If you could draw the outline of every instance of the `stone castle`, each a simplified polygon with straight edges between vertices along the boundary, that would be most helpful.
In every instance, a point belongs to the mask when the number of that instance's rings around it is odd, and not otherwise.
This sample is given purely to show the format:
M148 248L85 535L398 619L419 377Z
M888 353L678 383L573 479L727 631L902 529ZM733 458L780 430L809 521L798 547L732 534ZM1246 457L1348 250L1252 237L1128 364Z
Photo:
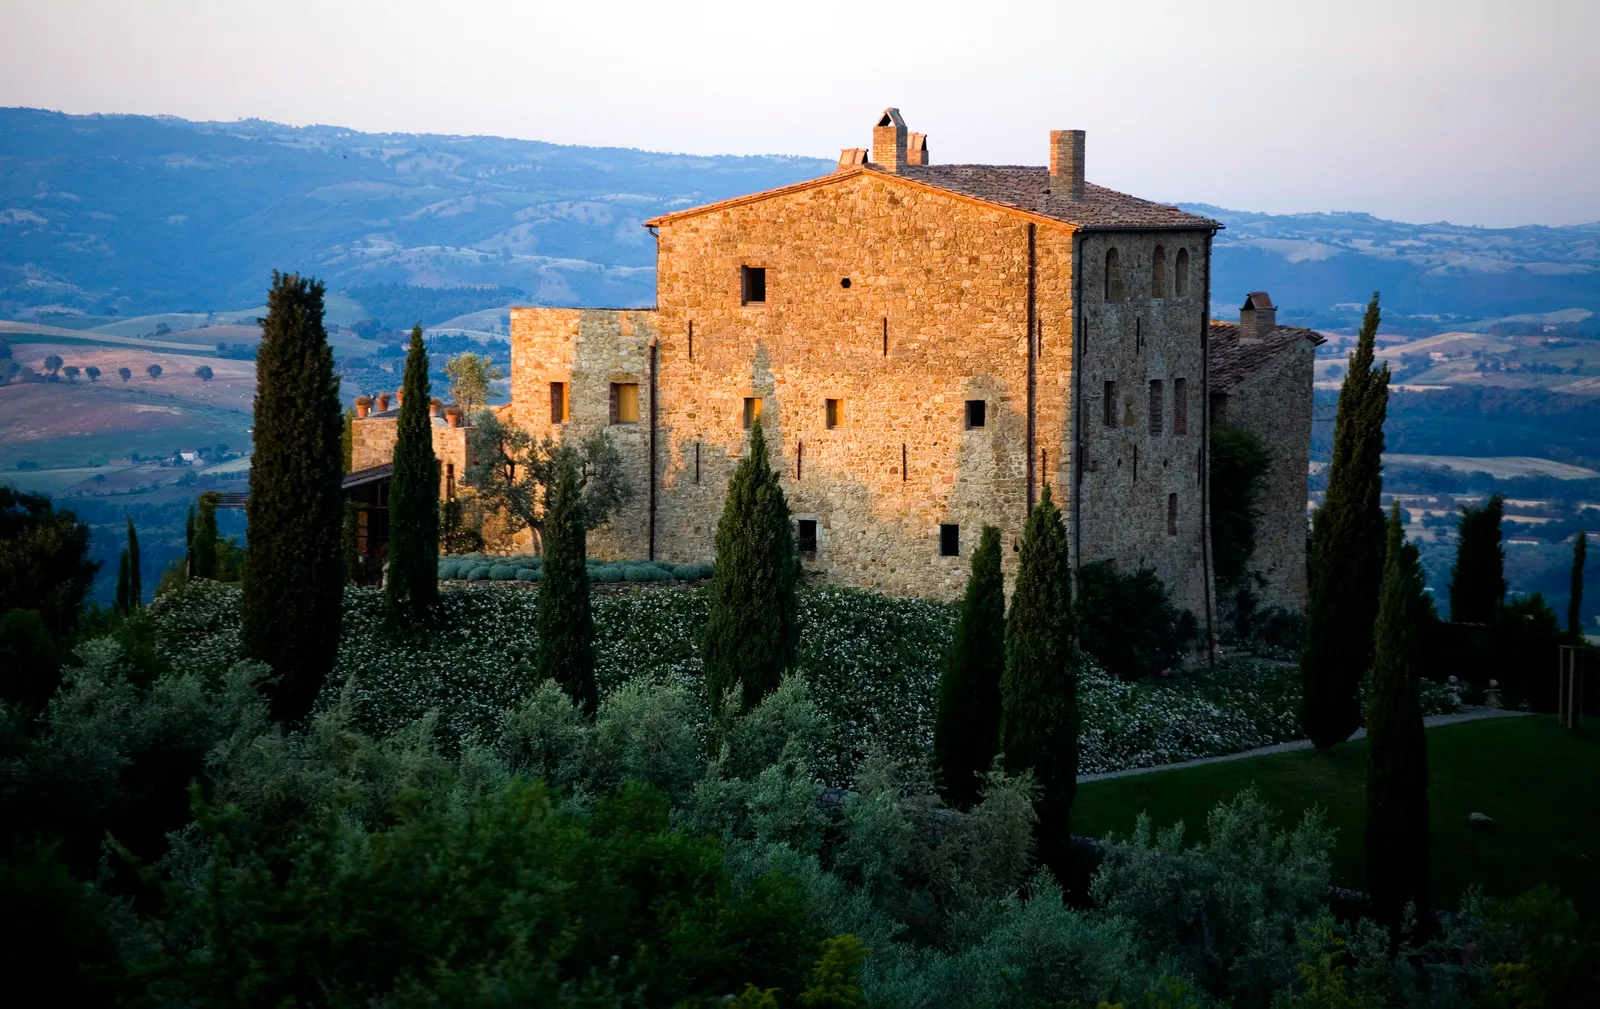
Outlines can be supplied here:
M814 180L660 216L645 223L657 240L657 307L650 309L517 308L512 311L512 417L538 437L579 438L605 427L623 452L637 494L622 514L590 536L592 557L709 561L726 486L759 416L787 495L805 568L826 581L894 593L953 598L965 584L968 552L985 523L1001 528L1010 575L1026 516L1047 485L1066 516L1075 564L1102 559L1153 567L1179 603L1210 624L1216 607L1207 521L1209 428L1220 418L1258 433L1272 455L1253 560L1263 604L1304 605L1306 484L1315 332L1276 325L1270 297L1252 292L1234 324L1209 320L1212 220L1088 183L1083 131L1050 132L1048 167L933 164L926 136L908 131L898 109L887 109L873 127L871 149L845 149L835 172ZM385 438L376 427L357 434L357 467L387 462ZM464 465L458 429L440 421L435 442L452 475ZM382 412L356 426L393 424Z

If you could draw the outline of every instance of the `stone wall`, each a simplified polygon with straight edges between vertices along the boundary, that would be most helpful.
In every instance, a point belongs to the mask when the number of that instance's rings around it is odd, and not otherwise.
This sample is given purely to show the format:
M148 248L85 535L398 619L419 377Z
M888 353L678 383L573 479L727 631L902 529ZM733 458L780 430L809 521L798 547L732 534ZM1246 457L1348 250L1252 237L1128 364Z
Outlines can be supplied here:
M397 435L398 408L352 421L352 472L391 463ZM451 428L440 418L434 418L432 430L433 450L440 463L440 500L460 493L470 457L467 448L467 428Z

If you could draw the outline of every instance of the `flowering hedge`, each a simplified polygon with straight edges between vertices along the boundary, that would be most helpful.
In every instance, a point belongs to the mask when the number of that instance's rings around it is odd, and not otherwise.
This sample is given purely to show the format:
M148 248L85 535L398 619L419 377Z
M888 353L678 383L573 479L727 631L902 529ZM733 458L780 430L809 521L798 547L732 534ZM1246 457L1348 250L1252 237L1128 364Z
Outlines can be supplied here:
M542 579L543 557L535 555L504 555L467 554L441 556L438 561L438 579L445 581L508 581L537 582ZM673 564L661 561L630 560L606 562L591 559L587 563L588 574L592 581L600 583L672 581L696 582L709 578L712 572L712 565L690 564Z
M453 741L498 741L506 713L536 687L535 594L472 584L442 591L438 622L425 633L394 635L388 630L381 591L346 589L343 639L337 664L319 703L347 702L358 727L380 737L436 711L440 732ZM830 587L801 594L801 643L797 670L830 725L812 766L828 785L847 786L870 751L898 761L911 776L928 774L937 681L955 624L955 607ZM1293 663L1238 658L1210 669L1132 683L1121 682L1088 662L1079 682L1082 718L1080 771L1090 773L1221 755L1301 737L1296 716L1300 677ZM603 697L639 680L682 685L703 706L698 639L709 612L704 591L640 590L595 597L597 676ZM243 656L238 636L238 589L197 582L152 606L162 650L176 665L217 676ZM1459 697L1446 685L1424 684L1425 714L1459 710Z

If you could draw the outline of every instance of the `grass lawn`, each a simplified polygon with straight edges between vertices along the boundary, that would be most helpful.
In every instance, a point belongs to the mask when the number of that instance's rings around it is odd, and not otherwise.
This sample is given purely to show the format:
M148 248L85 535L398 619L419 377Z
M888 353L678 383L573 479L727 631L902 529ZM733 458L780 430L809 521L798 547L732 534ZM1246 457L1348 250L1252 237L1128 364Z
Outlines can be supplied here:
M1542 881L1558 887L1590 921L1600 916L1600 719L1587 719L1582 735L1562 731L1550 715L1443 725L1429 731L1433 895L1436 907L1454 907L1462 891L1475 882L1492 896L1512 896ZM1129 832L1139 811L1147 811L1157 827L1183 820L1190 838L1198 837L1210 808L1251 785L1291 823L1309 806L1320 805L1337 834L1333 863L1333 884L1365 890L1363 837L1366 742L1340 744L1327 756L1301 751L1081 784L1073 810L1073 832L1091 836ZM1467 820L1472 811L1492 816L1494 825L1480 828Z

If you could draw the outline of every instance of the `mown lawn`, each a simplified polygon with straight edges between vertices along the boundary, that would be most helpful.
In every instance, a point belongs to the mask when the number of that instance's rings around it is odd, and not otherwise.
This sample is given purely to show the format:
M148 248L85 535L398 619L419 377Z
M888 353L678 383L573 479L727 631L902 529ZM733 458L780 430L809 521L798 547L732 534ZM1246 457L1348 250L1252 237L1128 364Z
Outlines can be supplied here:
M1588 919L1600 915L1600 719L1588 719L1581 735L1561 730L1551 715L1444 725L1429 731L1433 895L1437 907L1454 907L1462 891L1476 882L1491 896L1512 896L1542 881L1558 887ZM1335 885L1365 889L1362 847L1366 745L1364 741L1339 745L1327 756L1301 751L1081 784L1073 812L1073 832L1093 836L1129 833L1139 812L1148 811L1157 827L1183 820L1188 837L1197 837L1210 807L1251 785L1290 822L1312 805L1320 805L1337 834L1333 871ZM1487 828L1468 822L1472 811L1488 814L1495 822Z

